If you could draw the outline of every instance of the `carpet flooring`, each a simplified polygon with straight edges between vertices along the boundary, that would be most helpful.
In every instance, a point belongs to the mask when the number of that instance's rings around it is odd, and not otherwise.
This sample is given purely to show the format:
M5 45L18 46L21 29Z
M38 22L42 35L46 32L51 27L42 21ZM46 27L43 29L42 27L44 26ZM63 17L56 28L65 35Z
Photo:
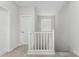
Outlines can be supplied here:
M27 45L24 45L20 46L14 49L13 51L5 53L5 54L0 57L79 57L73 53L69 52L56 52L55 55L27 55L28 49L27 50Z

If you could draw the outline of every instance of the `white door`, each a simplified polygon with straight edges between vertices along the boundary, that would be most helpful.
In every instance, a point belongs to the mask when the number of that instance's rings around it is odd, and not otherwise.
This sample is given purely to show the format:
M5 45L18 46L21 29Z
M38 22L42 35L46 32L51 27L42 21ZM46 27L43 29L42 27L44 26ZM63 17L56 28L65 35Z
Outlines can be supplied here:
M6 52L7 52L8 48L8 38L9 40L8 36L9 32L8 31L9 27L8 29L8 11L3 8L0 8L0 55Z
M33 22L34 22L31 16L23 16L22 18L23 22L24 32L33 32L34 31Z
M29 31L30 32L34 32L34 21L32 17L33 16L22 16L21 19L21 43L23 44L27 44L29 39L28 36Z

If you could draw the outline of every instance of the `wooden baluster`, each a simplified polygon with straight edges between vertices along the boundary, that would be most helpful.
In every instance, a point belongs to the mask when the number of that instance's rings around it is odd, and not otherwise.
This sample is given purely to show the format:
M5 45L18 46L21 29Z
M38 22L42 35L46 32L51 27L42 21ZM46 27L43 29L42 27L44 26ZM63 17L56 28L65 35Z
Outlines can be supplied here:
M35 51L36 49L36 32L34 33L35 39L34 37L35 41Z
M40 33L41 35L40 34L41 37L41 51L42 49L42 32Z
M47 31L45 34L45 39L46 51L47 49Z
M45 31L44 33L44 51L45 49Z

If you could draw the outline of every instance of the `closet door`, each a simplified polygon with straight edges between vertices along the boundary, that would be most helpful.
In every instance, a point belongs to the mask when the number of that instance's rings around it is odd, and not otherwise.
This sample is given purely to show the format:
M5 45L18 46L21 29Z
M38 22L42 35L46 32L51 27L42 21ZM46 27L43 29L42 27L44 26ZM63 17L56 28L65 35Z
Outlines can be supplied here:
M34 37L29 38L30 33L33 33L34 31L34 21L32 16L28 16L24 15L25 16L21 16L21 42L20 40L21 44L27 44L29 39L33 38Z

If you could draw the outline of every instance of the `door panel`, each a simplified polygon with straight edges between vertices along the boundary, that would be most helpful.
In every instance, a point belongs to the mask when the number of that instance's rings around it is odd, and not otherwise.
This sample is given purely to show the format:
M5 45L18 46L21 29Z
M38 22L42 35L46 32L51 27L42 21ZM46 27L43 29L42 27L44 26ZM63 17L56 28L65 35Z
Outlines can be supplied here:
M29 32L34 32L34 21L32 17L33 16L22 16L21 19L21 42L20 40L21 44L27 44L29 39L30 39L28 35ZM31 38L32 38L32 37L31 36Z

